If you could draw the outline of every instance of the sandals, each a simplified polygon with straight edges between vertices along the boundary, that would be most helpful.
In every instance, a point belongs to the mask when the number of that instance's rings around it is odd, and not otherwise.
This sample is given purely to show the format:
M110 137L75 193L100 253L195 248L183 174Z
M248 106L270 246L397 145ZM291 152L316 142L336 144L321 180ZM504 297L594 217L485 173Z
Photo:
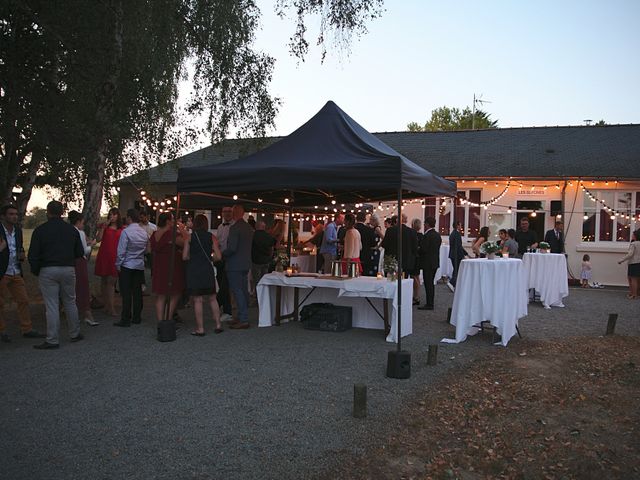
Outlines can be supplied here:
M629 299L635 299L638 298L634 295L628 294L627 297Z
M205 332L199 332L193 331L190 333L192 336L196 336L201 337L205 336Z
M219 334L223 332L224 330L221 328L216 328L214 331L215 334Z

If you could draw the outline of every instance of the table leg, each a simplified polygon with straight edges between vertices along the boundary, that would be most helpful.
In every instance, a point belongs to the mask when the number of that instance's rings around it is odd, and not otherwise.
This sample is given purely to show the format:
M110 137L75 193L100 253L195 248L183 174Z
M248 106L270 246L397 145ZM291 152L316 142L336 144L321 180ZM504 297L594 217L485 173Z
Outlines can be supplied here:
M299 322L299 289L298 287L294 287L294 314L293 312L294 317L293 318L295 322Z
M281 306L282 298L282 287L280 286L276 286L276 293L275 318L275 322L276 326L280 326L281 318L281 312L282 304Z
M390 333L390 329L391 329L389 321L389 300L385 298L383 300L383 315L384 325L385 337Z

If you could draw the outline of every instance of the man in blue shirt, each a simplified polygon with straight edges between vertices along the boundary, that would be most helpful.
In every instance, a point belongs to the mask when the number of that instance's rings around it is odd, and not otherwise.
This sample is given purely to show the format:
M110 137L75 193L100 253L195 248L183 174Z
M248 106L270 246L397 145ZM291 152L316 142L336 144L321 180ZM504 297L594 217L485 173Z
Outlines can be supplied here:
M138 209L128 209L126 219L127 227L123 230L119 239L115 264L119 274L119 283L122 300L122 307L121 320L114 323L115 326L128 327L133 323L137 324L141 323L141 313L143 305L142 296L142 285L144 281L144 257L148 249L149 237L147 231L139 224L140 218Z
M334 220L325 225L323 238L319 253L323 256L323 267L325 273L331 273L331 262L337 258L337 248L338 244L337 225L341 225L343 217L342 214L337 214L334 219Z

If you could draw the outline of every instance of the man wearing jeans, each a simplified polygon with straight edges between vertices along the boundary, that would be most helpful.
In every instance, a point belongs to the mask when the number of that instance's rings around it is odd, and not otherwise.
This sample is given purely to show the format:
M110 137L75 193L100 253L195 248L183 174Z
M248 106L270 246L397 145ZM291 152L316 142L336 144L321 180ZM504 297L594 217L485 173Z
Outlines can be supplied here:
M241 205L235 205L232 210L234 223L230 227L227 241L226 248L223 252L223 257L225 260L225 267L230 289L235 298L238 311L238 321L231 322L230 329L244 329L249 328L248 317L248 304L249 300L248 285L248 273L251 268L252 259L251 254L254 230L244 219L244 207Z
M119 239L115 264L119 274L119 282L122 299L122 307L121 320L113 323L117 327L130 327L132 323L137 324L141 323L141 313L143 305L142 296L142 286L144 282L144 256L148 249L149 238L146 230L139 224L140 218L138 210L134 209L128 209L126 219L127 226L123 231Z
M51 201L47 206L47 213L48 221L34 230L28 255L32 273L39 277L39 283L46 310L47 330L46 341L33 347L37 349L56 349L59 345L60 314L58 300L62 299L67 319L71 342L77 342L84 338L80 331L80 324L77 307L75 301L75 259L84 256L84 251L79 234L75 227L65 222L61 218L63 211L63 205L57 201Z
M18 209L12 205L5 205L0 210L0 341L7 343L11 342L9 335L5 333L4 308L4 299L8 290L17 305L18 316L23 337L30 338L43 338L46 336L39 333L32 328L29 306L29 301L22 273L21 263L24 259L23 238L22 231L18 224Z

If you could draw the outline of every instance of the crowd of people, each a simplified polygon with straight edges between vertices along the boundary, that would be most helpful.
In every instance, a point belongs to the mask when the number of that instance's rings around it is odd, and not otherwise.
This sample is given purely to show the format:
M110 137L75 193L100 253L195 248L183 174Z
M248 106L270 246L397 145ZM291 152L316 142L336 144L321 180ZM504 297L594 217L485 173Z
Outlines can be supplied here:
M250 279L254 288L263 276L274 268L274 260L286 247L286 223L277 218L268 230L264 221L246 220L243 205L224 206L215 236L210 230L207 216L177 219L171 211L159 214L156 225L150 222L147 212L129 208L123 219L118 209L111 209L104 224L100 225L95 239L88 240L84 231L84 218L80 212L70 211L67 223L62 219L63 205L55 200L46 205L48 221L34 230L28 255L24 252L22 231L18 225L18 210L10 204L0 210L0 341L9 342L2 308L5 292L9 293L16 303L22 337L46 340L34 347L40 349L58 349L61 305L64 310L71 342L83 340L80 330L81 320L90 326L98 326L91 309L103 306L105 314L120 318L112 323L120 328L142 323L143 296L147 288L146 269L151 271L151 289L155 297L156 320L176 318L177 307L189 300L193 306L195 319L194 336L205 336L204 305L208 303L215 324L214 333L223 333L223 322L228 322L230 329L249 329L248 309L252 299L249 289ZM346 273L346 265L355 263L361 275L376 276L381 269L381 255L399 257L398 229L402 228L402 270L413 279L413 304L422 310L434 310L434 279L440 260L441 235L435 230L436 220L432 217L412 220L410 227L405 214L384 219L384 230L378 215L355 214L338 213L326 222L319 220L314 222L312 236L302 244L317 247L317 271L329 273L333 261L342 260L342 273ZM518 230L500 229L498 244L501 253L517 259L538 246L537 234L530 229L528 217L521 217ZM46 311L47 331L44 335L33 328L30 316L29 299L22 273L22 263L26 259L38 280ZM463 228L461 222L455 221L449 237L449 257L454 269L447 285L454 292L461 260L470 256L462 244ZM629 262L629 298L640 297L640 231L633 232L629 253L618 263ZM563 223L559 221L543 236L552 253L564 253ZM101 299L93 298L89 284L89 260L93 246L99 243L94 272L101 280ZM482 245L491 238L491 231L485 225L471 246L471 253L477 257L484 257ZM581 276L583 285L591 279L590 259L585 254ZM115 307L116 284L123 300L120 314ZM420 306L421 274L425 291L425 304Z

